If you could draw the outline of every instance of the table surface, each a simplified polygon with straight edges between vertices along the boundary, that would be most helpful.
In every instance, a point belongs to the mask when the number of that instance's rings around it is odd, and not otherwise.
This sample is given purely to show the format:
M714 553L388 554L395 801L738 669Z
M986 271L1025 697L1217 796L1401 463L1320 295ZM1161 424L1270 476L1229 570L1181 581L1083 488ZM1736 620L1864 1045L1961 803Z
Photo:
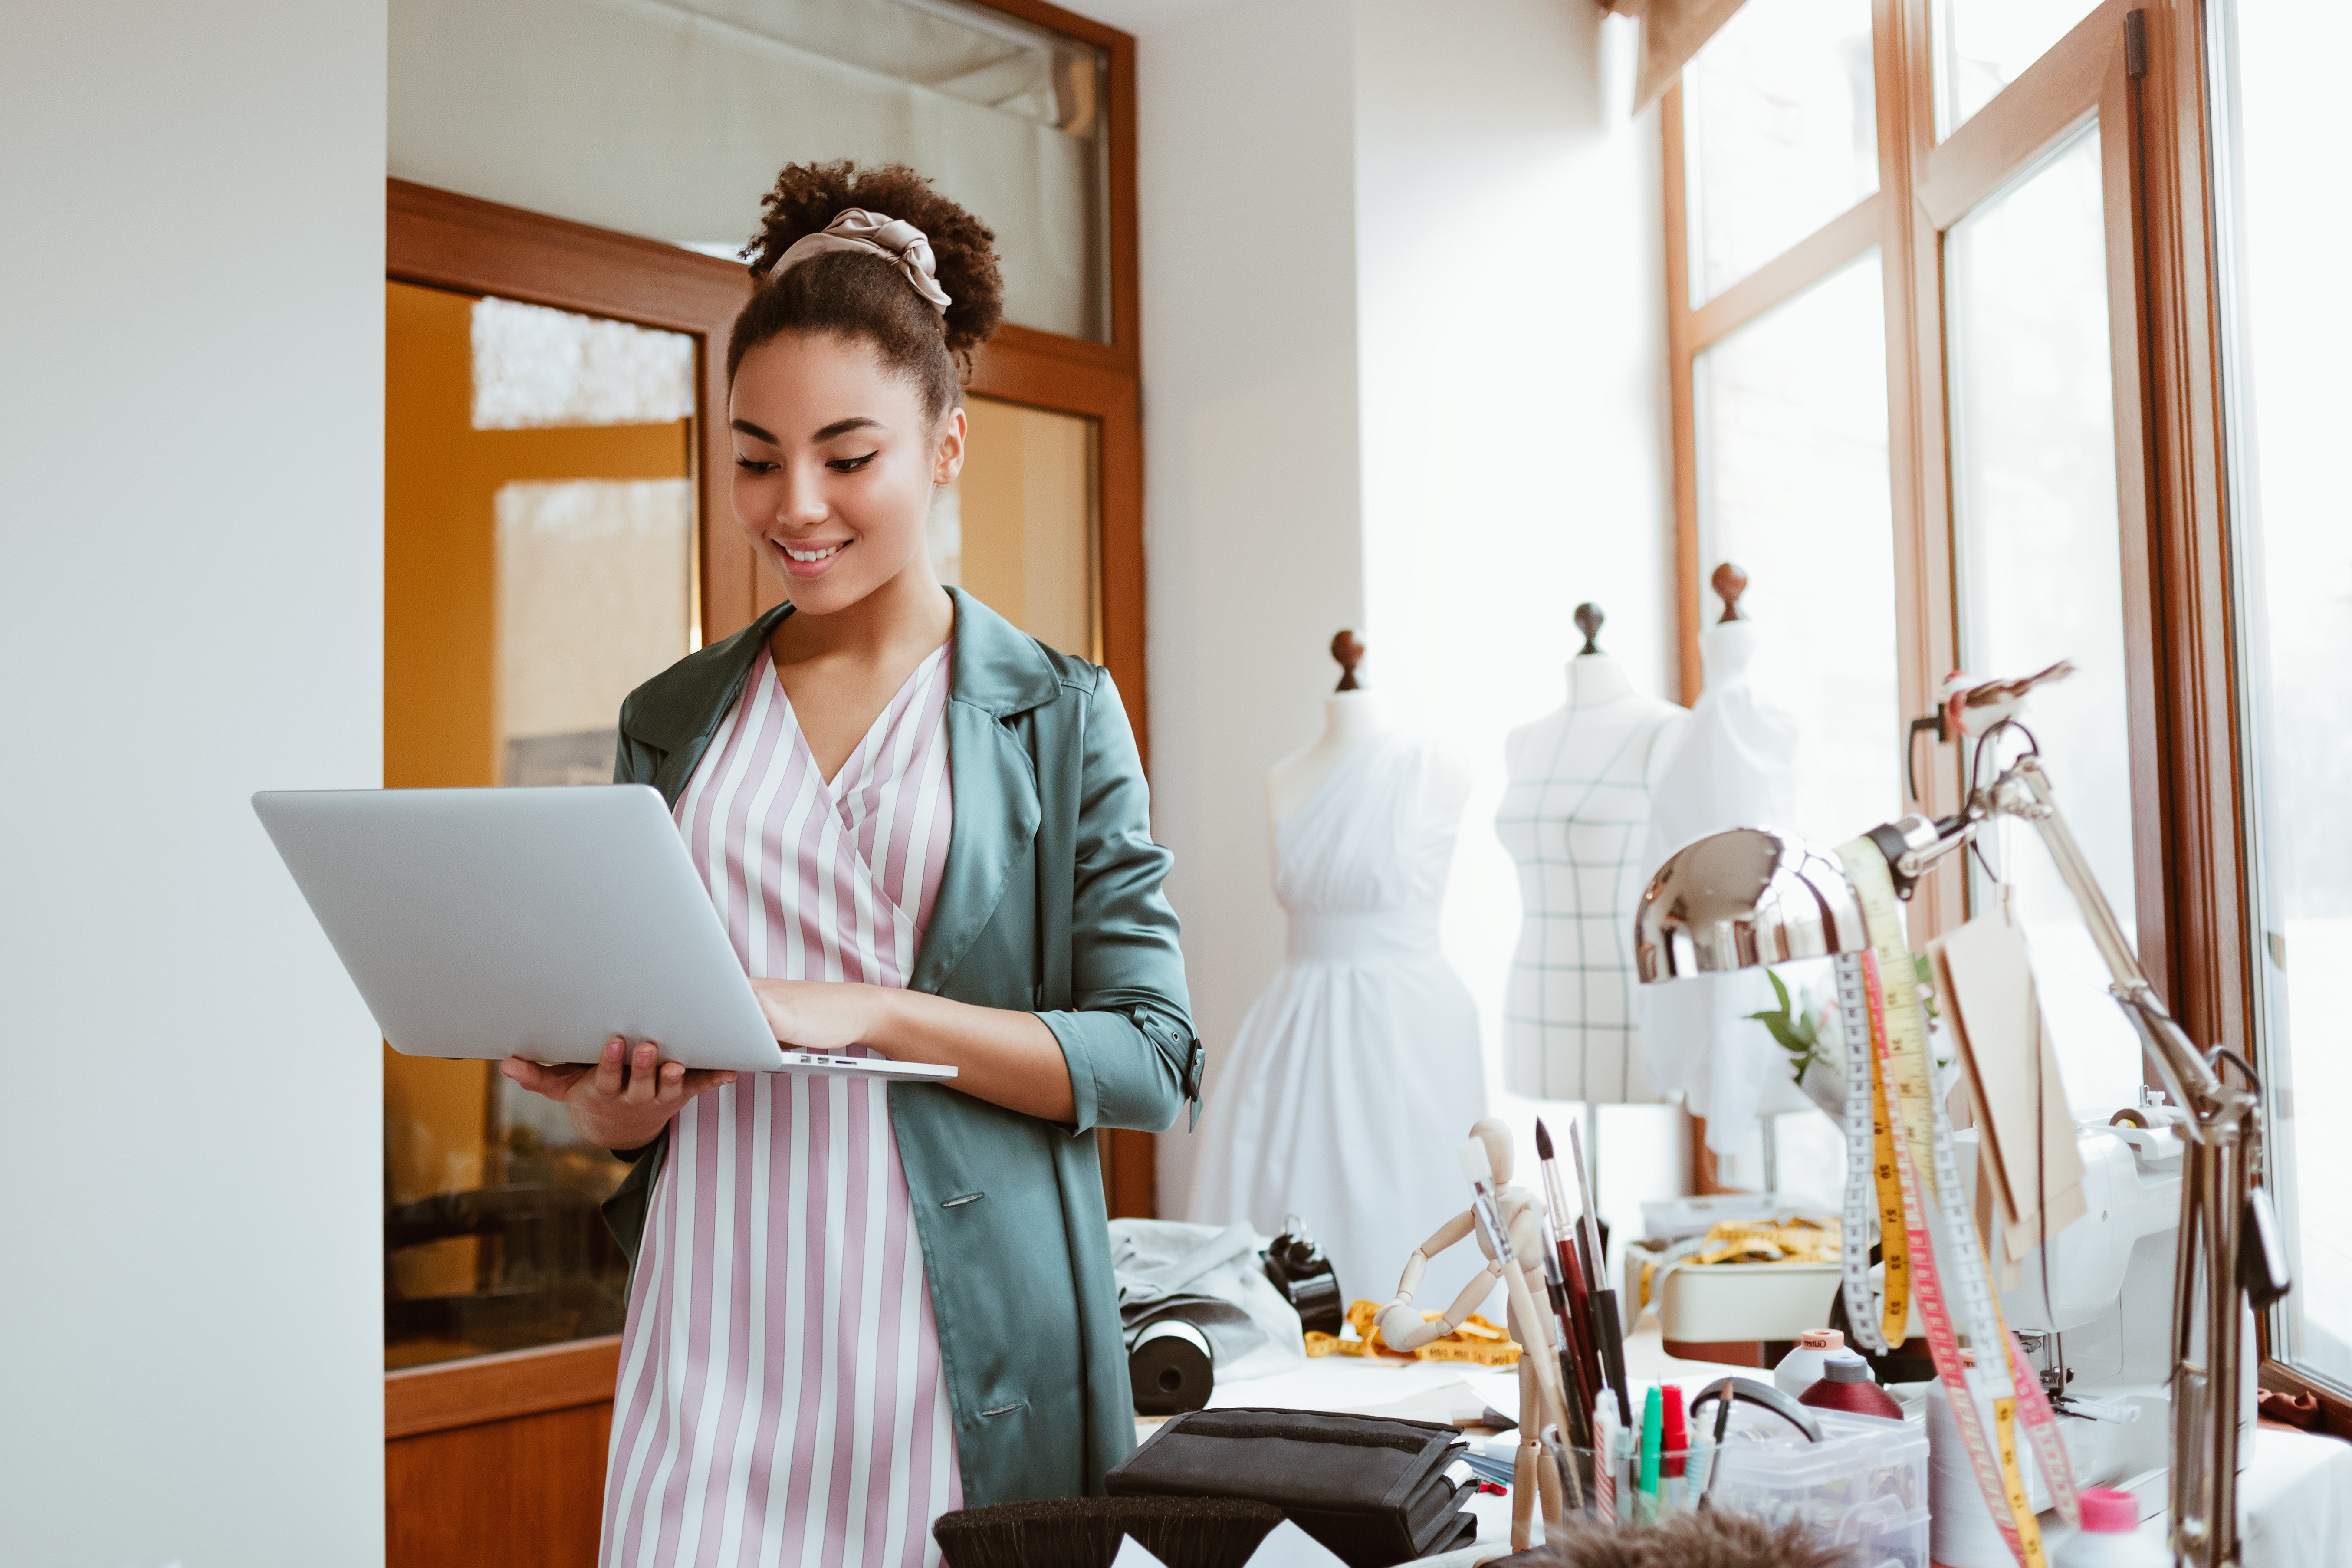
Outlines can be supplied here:
M1457 1363L1382 1360L1334 1355L1309 1360L1297 1370L1256 1379L1218 1383L1210 1400L1211 1408L1254 1407L1317 1410L1368 1409L1433 1393L1457 1383L1466 1383L1490 1407L1517 1419L1518 1390L1517 1370L1491 1371ZM1625 1352L1629 1379L1679 1382L1691 1391L1723 1375L1766 1376L1754 1369L1679 1360L1666 1355L1654 1325L1626 1339ZM1512 1499L1483 1493L1473 1500L1468 1509L1479 1521L1479 1545L1507 1545ZM1150 1436L1161 1418L1144 1417L1138 1420L1138 1440Z
M2264 1427L2256 1432L2242 1480L2245 1568L2352 1568L2352 1443L2309 1434ZM1248 1406L1316 1410L1371 1409L1465 1383L1487 1405L1516 1419L1518 1374L1451 1363L1382 1361L1337 1355L1309 1360L1297 1370L1263 1378L1218 1384L1210 1401L1212 1408ZM1654 1321L1625 1342L1629 1380L1680 1382L1689 1392L1727 1374L1769 1379L1769 1372L1668 1357ZM1481 1548L1507 1546L1512 1499L1482 1493L1468 1505L1478 1522ZM1147 1437L1160 1425L1159 1418L1139 1418L1139 1439ZM2069 1532L2058 1524L2050 1532L2053 1550ZM2160 1519L2145 1527L2161 1540Z

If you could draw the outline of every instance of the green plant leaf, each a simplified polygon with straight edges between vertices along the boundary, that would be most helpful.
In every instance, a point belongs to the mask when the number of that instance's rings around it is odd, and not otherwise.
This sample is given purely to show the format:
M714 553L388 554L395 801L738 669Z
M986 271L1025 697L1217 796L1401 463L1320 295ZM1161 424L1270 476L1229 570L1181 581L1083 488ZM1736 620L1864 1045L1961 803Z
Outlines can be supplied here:
M1780 1048L1790 1058L1797 1083L1801 1084L1804 1073L1819 1057L1818 1026L1814 1020L1799 1011L1783 980L1769 967L1765 972L1774 989L1780 1006L1746 1015L1747 1019L1763 1024Z

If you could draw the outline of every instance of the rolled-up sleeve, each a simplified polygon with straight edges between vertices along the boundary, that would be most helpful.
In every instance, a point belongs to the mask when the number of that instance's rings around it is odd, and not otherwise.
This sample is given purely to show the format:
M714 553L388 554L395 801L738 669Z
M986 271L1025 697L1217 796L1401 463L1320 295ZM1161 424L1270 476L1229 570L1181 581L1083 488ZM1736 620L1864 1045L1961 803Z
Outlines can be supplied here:
M1085 731L1071 930L1071 1010L1040 1014L1063 1046L1072 1079L1076 1132L1107 1126L1160 1132L1174 1123L1186 1100L1198 1097L1201 1054L1192 1024L1176 918L1161 886L1173 858L1150 837L1148 786L1123 705L1108 675L1103 672L1089 702Z

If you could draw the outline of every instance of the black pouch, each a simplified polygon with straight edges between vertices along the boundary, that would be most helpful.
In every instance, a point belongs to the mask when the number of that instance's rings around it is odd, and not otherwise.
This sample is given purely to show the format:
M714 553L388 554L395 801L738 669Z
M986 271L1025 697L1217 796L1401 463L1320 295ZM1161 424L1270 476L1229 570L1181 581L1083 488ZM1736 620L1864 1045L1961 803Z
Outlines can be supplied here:
M1469 1543L1475 1538L1476 1521L1461 1509L1473 1489L1456 1454L1465 1447L1457 1429L1435 1424L1295 1410L1230 1408L1191 1412L1168 1420L1150 1439L1105 1478L1111 1496L1213 1496L1243 1498L1278 1505L1291 1521L1354 1568L1382 1568Z

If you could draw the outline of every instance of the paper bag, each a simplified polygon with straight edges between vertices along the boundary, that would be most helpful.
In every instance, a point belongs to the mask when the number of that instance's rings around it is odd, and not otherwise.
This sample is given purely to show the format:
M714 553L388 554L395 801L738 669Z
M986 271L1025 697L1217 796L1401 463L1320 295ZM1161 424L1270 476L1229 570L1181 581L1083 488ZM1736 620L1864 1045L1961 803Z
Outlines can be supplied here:
M1981 1140L1982 1176L1990 1174L2000 1236L1996 1261L2014 1265L2086 1211L2081 1190L2083 1171L2070 1112L2021 933L2000 911L1979 917L1929 946L1948 1026L1957 1044Z

